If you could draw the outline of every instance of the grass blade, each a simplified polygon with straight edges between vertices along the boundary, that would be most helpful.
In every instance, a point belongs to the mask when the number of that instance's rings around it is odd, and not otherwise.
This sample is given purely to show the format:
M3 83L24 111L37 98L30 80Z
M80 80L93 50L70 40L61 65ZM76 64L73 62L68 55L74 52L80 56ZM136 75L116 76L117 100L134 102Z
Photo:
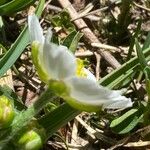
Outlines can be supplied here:
M115 70L100 80L99 83L104 86L108 86L110 88L114 87L121 83L122 82L128 77L134 73L135 73L135 70L138 69L139 64L138 57L135 57L133 58L127 62L125 63L119 68ZM146 60L150 60L150 47L146 49L143 52L144 55Z
M25 48L29 43L29 36L27 30L27 26L25 26L23 30L13 45L7 52L4 56L0 61L0 77L2 77L7 70L13 65L20 55L24 50ZM45 1L46 0L40 0L39 4L36 10L36 13L39 17L41 15Z
M150 32L149 32L145 41L143 45L142 50L144 50L148 48L149 46L150 48Z
M2 2L3 5L0 6L0 15L6 15L7 13L7 15L18 11L22 9L22 8L27 6L30 5L30 4L35 2L35 0L27 0L29 1L23 0L13 0L9 2L4 4Z

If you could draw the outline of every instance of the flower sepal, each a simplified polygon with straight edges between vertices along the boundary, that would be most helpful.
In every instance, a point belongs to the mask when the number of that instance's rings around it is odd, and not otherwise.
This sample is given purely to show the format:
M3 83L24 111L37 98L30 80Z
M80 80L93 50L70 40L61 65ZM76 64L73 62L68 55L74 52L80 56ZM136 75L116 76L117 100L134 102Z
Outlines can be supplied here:
M83 110L89 112L96 112L101 110L101 106L97 105L93 105L80 102L79 102L75 99L71 97L70 92L71 94L69 87L62 81L54 80L50 80L49 83L49 89L52 91L58 96L62 98L71 106L76 109Z
M39 76L43 82L48 83L49 77L49 76L45 70L47 69L42 67L40 62L41 62L40 58L39 57L40 53L39 55L39 49L43 48L42 47L42 45L37 41L33 41L31 47L32 45L32 54L31 52L32 56L32 59L36 69Z
M61 98L66 97L69 95L69 89L63 81L53 80L49 80L48 88L52 91L58 96L63 97Z
M76 109L83 111L90 112L98 112L102 110L102 106L97 105L93 105L80 102L79 102L75 99L70 96L64 96L65 101L71 106Z

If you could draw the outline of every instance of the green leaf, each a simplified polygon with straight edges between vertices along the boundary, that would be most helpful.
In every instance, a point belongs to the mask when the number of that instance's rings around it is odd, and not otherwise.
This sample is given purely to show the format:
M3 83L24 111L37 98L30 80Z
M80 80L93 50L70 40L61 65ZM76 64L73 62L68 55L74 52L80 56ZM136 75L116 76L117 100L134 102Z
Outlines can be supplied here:
M25 26L23 30L15 42L12 46L7 52L4 56L0 61L0 76L1 78L4 74L15 62L24 50L25 48L29 43L29 37L27 29L27 26ZM44 0L40 0L39 3L38 7L37 5L36 13L39 17L40 16L45 2Z
M147 65L147 63L145 59L145 57L143 53L142 49L139 44L137 40L137 38L135 41L137 54L139 62L141 66L142 70L144 70L144 69Z
M77 49L78 43L80 39L83 35L82 33L77 32L77 34L75 35L73 40L71 44L70 45L69 49L70 49L74 54Z
M16 110L19 111L23 111L21 110L26 109L26 107L18 97L15 92L6 85L5 84L2 88L0 85L0 95L4 95L10 99L12 99Z
M127 60L130 60L132 52L133 52L134 48L135 40L138 36L141 30L142 19L141 18L138 22L138 24L134 34L131 38L130 46L128 51Z
M75 30L75 28L74 24L70 21L70 17L68 13L66 11L62 11L60 14L53 16L53 19L52 17L51 21L55 27L64 27L62 28L67 29L65 30L71 32Z
M80 39L80 38L84 35L76 31L71 32L65 39L64 38L63 45L64 45L68 47L70 51L71 50L74 54L77 48L78 44L78 43Z
M139 64L138 57L135 57L133 58L127 62L125 63L119 68L113 71L109 74L107 75L99 81L100 84L104 86L108 86L110 88L115 87L119 85L124 82L124 80L130 77L137 72L135 71L139 69ZM150 60L150 47L146 49L143 52L146 59L146 61Z
M142 50L144 50L150 47L150 32L149 32L145 41L143 45Z
M13 1L9 1L9 2L4 4L4 5L0 5L0 15L8 15L21 10L25 7L35 2L35 0L27 0L29 1L23 0L11 0ZM2 4L5 2L3 0Z
M64 104L60 106L56 108L56 109L49 113L44 116L38 120L38 122L41 126L45 128L47 134L47 138L51 136L57 131L58 131L59 128L63 126L68 122L72 120L76 116L80 113L80 111L73 108L69 105L68 104Z
M11 1L12 0L1 0L0 3L0 5L4 4Z
M146 88L146 92L147 90L149 101L150 99L150 67L148 66L146 68L145 66L144 72L145 76Z
M112 128L118 125L123 121L128 118L128 117L132 115L139 110L137 109L132 109L130 110L124 114L120 117L116 119L111 122L110 127Z
M150 80L150 67L148 66L146 67L145 67L144 71L146 79L149 80Z
M117 132L119 134L124 134L129 132L140 122L143 117L144 110L142 106L141 108L136 109L132 109L127 112L118 118L112 121L110 125L110 126L114 132Z

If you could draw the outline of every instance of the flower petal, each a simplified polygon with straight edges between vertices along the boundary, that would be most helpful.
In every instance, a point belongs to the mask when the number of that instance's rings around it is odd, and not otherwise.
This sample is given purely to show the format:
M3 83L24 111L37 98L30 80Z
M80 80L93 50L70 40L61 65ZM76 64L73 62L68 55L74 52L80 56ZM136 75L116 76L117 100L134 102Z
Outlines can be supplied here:
M43 29L41 27L38 19L37 16L33 15L29 15L28 18L28 23L30 38L31 42L36 41L37 41L42 44L44 43Z
M64 79L72 76L75 75L76 65L75 58L71 52L70 53L66 46L60 46L62 45L58 46L58 45L51 43L45 42L43 50L43 59L45 67L50 75L53 79L62 80Z
M46 34L45 41L45 43L50 43L52 36L52 32L51 28L49 28Z
M31 55L32 53L31 57L32 55L32 60L34 64L36 69L37 69L38 74L42 81L46 83L48 82L50 77L49 78L49 74L48 74L46 69L45 68L43 64L43 52L42 54L43 50L43 45L42 45L38 42L34 41L32 44L32 48L30 49L32 49L31 53L32 51Z
M108 108L115 109L122 108L131 107L132 105L131 99L127 98L124 96L120 95L121 93L120 91L110 90L104 87L98 85L95 81L84 78L72 77L72 78L65 80L65 82L70 89L70 98L71 96L74 100L74 102L72 101L72 105L74 105L73 103L77 103L75 105L79 108L77 105L80 104L84 105L85 109L84 107L83 110L87 110L86 105L89 107L90 105L94 107L96 106L98 107L102 106L104 108Z
M92 80L96 82L96 78L95 77L88 69L84 68L84 72L86 73L87 77L85 78Z

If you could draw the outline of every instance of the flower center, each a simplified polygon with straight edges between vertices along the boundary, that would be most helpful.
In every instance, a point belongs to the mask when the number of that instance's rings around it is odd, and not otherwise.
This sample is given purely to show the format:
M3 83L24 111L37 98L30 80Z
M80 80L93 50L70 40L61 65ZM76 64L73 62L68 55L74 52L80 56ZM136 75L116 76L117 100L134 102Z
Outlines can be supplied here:
M77 65L76 74L78 77L87 77L87 75L85 71L84 72L84 68L85 64L84 66L84 61L78 58L76 60Z

